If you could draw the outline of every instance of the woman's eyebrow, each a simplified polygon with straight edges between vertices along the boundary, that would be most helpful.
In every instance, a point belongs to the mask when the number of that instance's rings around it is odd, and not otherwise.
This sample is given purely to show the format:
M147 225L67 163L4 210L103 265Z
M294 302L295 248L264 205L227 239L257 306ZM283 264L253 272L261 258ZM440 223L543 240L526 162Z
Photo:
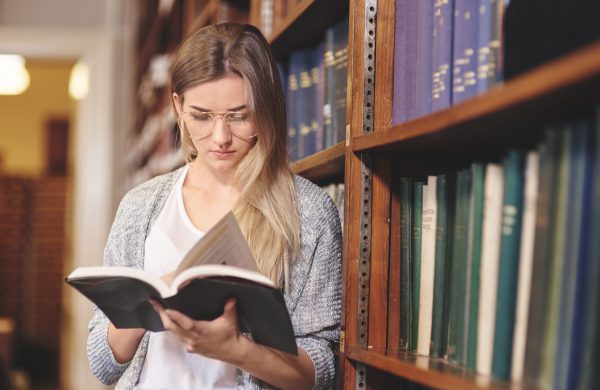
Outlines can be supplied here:
M211 112L211 110L199 106L191 105L189 107L198 111L205 112ZM242 105L227 109L227 111L239 111L246 108L246 104Z

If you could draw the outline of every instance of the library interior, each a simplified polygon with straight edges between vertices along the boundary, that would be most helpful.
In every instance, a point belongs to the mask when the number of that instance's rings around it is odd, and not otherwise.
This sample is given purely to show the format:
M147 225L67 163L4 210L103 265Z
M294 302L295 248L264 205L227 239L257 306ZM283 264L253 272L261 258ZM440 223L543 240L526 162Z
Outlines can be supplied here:
M208 25L228 22L254 25L264 35L276 60L285 103L288 160L291 172L316 184L330 197L339 214L342 232L340 324L338 341L331 343L335 372L327 386L337 389L599 389L600 385L600 22L600 2L593 0L64 0L58 1L0 0L0 390L109 389L90 371L86 346L94 305L64 282L74 268L102 265L107 239L121 199L134 187L188 164L181 143L182 128L172 100L171 70L178 48L192 33ZM230 130L232 119L212 113L214 125L220 117Z

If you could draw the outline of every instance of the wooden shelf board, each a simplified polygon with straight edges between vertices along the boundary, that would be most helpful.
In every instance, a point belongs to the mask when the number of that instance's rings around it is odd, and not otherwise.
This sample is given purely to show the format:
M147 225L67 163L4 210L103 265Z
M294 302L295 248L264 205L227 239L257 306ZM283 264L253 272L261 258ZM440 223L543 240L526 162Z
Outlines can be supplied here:
M515 390L522 388L514 384L493 381L489 378L466 373L464 368L453 366L441 359L434 359L406 352L395 351L391 352L380 351L350 346L346 352L346 357L353 361L358 362L377 369L435 389L444 390L479 390L483 389L494 390Z
M294 173L302 176L314 182L319 183L335 180L343 180L344 170L345 143L341 142L331 147L308 157L295 162L291 163L291 168Z
M440 150L448 150L450 146L465 148L478 148L484 145L492 146L499 141L523 137L523 130L529 130L566 113L576 111L582 103L588 102L595 97L600 101L600 41L585 48L529 72L503 84L492 88L485 94L444 110L392 127L376 128L374 132L353 137L351 148L355 152L391 152L411 156L417 156Z
M284 60L289 54L292 51L313 46L323 40L327 28L331 27L345 16L347 17L349 8L349 2L336 0L303 0L292 9L288 11L288 15L279 26L274 26L273 34L268 39L277 60ZM311 26L307 30L306 26Z

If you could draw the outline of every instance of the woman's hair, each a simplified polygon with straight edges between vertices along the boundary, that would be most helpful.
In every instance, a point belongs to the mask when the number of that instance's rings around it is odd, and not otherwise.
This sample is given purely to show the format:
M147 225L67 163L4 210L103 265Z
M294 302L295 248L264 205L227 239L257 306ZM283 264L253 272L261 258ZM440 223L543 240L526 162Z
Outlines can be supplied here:
M300 222L294 178L288 166L286 119L283 91L277 65L266 40L255 26L225 23L205 27L194 32L181 46L175 58L171 71L171 91L179 96L179 104L183 105L183 94L189 88L233 74L243 78L246 94L246 102L252 127L257 135L255 145L240 163L234 178L242 194L234 209L234 213L257 261L260 270L278 284L284 279L286 286L289 279L290 261L300 248ZM196 158L197 152L182 121L179 120L182 144L186 161L191 162Z

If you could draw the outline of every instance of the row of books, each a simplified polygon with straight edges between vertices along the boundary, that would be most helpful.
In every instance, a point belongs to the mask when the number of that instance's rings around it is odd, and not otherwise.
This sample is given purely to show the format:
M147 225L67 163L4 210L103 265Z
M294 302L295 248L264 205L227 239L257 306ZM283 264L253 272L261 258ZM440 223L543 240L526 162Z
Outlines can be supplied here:
M348 32L348 19L346 18L326 31L324 40L315 47L291 52L287 65L281 64L279 68L281 74L286 95L289 147L291 160L299 160L331 146L345 139L346 113L346 91L348 58L347 54Z
M508 0L429 0L423 1L397 0L395 12L394 74L393 110L392 121L394 125L402 123L461 102L487 90L502 78L502 20Z
M598 388L600 360L600 239L600 108L587 116L547 128L538 147L533 151L510 150L500 163L474 163L467 169L431 176L426 179L400 178L401 226L401 251L400 348L428 356L442 358L481 375L542 388Z

